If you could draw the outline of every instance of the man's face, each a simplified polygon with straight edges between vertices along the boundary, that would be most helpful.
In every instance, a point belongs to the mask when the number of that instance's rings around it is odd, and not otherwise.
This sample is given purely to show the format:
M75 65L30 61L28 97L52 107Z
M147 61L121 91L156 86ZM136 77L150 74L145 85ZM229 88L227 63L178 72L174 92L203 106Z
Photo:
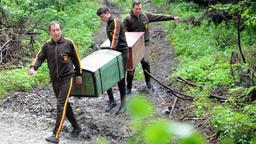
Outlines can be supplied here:
M110 14L108 13L104 14L104 13L100 15L101 20L105 22L108 22L108 20L110 16Z
M50 28L49 32L51 35L54 41L56 41L60 39L61 37L62 31L59 24L54 24L50 26Z
M137 4L136 6L135 4L132 10L132 11L135 16L139 16L142 12L142 8L141 4Z

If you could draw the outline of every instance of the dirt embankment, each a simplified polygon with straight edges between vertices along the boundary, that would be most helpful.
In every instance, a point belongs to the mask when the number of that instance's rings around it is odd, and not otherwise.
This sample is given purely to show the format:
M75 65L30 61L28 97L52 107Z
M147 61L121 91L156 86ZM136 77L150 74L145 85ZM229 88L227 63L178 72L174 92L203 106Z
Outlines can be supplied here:
M55 122L56 104L56 100L51 85L47 86L48 87L37 88L32 91L27 93L23 92L16 92L7 94L4 99L0 102L0 135L1 143L8 144L17 144L15 143L24 144L46 144L44 138L51 134ZM72 129L72 127L66 119L61 135L60 142L64 144L80 144L92 143L99 138L104 137L111 141L111 143L116 144L123 143L126 138L131 135L130 118L128 114L114 115L118 107L115 108L113 113L105 113L104 110L106 108L108 99L105 94L97 98L79 98L71 97L70 101L77 119L82 128L82 132L79 138L73 139L69 137L69 133ZM207 135L212 135L213 133L208 121L203 119L192 119L195 117L191 111L191 102L178 99L171 116L168 112L174 100L174 96L171 95L170 92L153 82L155 88L154 92L147 90L144 81L134 80L134 86L133 93L142 92L154 103L156 104L157 112L160 116L171 118L177 120L189 122L201 130ZM161 23L153 23L150 30L152 43L151 48L151 64L152 74L165 84L169 84L168 75L175 69L177 62L174 48L164 39L166 32L162 28ZM105 27L101 27L95 34L95 47L103 42L106 38L105 31ZM118 88L114 87L114 94L116 101L120 104ZM154 12L154 7L148 2L144 5ZM115 7L111 7L115 11L119 11L121 10Z

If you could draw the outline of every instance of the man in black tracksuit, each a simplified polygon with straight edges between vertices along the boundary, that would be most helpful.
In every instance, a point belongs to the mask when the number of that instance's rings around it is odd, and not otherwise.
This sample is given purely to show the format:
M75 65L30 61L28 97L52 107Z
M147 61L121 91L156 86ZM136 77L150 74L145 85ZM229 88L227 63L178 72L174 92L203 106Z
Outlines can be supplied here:
M109 38L111 44L110 48L120 52L122 53L124 70L124 76L126 72L127 58L127 53L128 51L124 28L122 22L118 19L112 15L110 13L109 9L105 7L102 7L97 10L97 15L100 16L101 20L107 23L106 32L107 32L108 40ZM126 111L126 89L125 78L124 78L118 82L118 85L120 93L121 105L118 110L117 113L124 112ZM108 106L105 111L108 112L110 112L116 105L116 103L113 96L112 88L111 88L107 91L109 98L109 102Z
M76 120L71 106L69 102L69 97L72 86L73 80L73 76L76 75L75 79L77 84L82 84L82 79L81 75L82 71L80 65L80 59L77 51L74 44L71 40L65 38L61 35L62 31L60 23L58 21L54 21L49 24L48 30L52 37L52 39L48 41L44 44L42 48L37 55L35 61L31 65L28 74L32 76L41 65L46 59L48 65L50 77L52 82L54 92L57 99L57 116L54 130L52 136L46 138L46 141L54 143L59 143L59 136L64 122L65 116L66 116L74 128L71 134L72 136L77 137L81 130Z
M141 1L134 1L132 7L132 9L129 15L125 18L123 23L124 23L125 30L128 32L144 32L145 48L145 55L141 62L145 77L145 80L148 88L151 89L152 87L150 80L150 76L144 71L148 71L150 74L150 69L149 46L150 42L149 31L149 23L159 21L175 20L179 21L180 19L179 17L160 15L158 14L144 13L142 11ZM133 77L134 77L135 68L134 71L130 72L127 73L127 94L129 94L131 93Z

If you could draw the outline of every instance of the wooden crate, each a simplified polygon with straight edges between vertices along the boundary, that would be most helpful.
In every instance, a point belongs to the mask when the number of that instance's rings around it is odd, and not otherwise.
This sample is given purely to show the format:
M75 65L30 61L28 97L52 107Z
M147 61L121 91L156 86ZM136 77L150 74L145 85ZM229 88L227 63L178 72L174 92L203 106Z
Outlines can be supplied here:
M127 71L133 71L137 64L140 63L140 62L144 56L145 52L144 34L144 32L125 32L127 44L128 44L128 56ZM101 46L100 44L100 48L110 48L110 41L107 39Z
M95 52L94 52L81 60L81 64L83 72L82 71L83 84L81 85L76 85L74 80L71 95L76 96L92 97L96 97L102 94L122 79L124 78L123 60L120 52L113 50L105 49L103 50L99 50Z

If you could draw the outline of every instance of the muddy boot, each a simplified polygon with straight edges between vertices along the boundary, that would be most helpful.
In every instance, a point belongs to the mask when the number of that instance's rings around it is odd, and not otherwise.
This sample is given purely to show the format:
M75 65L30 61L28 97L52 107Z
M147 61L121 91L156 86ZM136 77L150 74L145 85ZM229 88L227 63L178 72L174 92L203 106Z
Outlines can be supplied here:
M112 89L111 87L108 91L107 89L107 92L109 99L108 107L105 109L105 112L111 112L114 107L116 106L116 102L115 102L112 90Z
M126 105L122 105L121 103L121 105L116 113L116 115L120 113L122 113L126 112Z
M46 138L45 140L48 142L54 143L57 144L59 143L59 139L56 138L56 135L53 134L53 135Z
M105 112L111 112L116 105L117 105L115 101L109 101L108 106L105 110Z
M127 96L129 93L130 95L132 91L130 87L129 89L127 86L126 92Z
M147 88L150 89L152 88L152 85L150 81L146 81Z
M132 88L132 83L134 75L135 68L134 71L130 72L127 72L127 80L126 78L127 83L126 90L126 94L131 94L132 90L131 92Z
M124 113L126 110L126 96L124 95L122 96L121 97L121 104L117 112L116 113L117 116L119 113Z
M74 128L71 133L71 135L73 138L77 138L81 132L82 131L81 127L77 127L79 128Z

